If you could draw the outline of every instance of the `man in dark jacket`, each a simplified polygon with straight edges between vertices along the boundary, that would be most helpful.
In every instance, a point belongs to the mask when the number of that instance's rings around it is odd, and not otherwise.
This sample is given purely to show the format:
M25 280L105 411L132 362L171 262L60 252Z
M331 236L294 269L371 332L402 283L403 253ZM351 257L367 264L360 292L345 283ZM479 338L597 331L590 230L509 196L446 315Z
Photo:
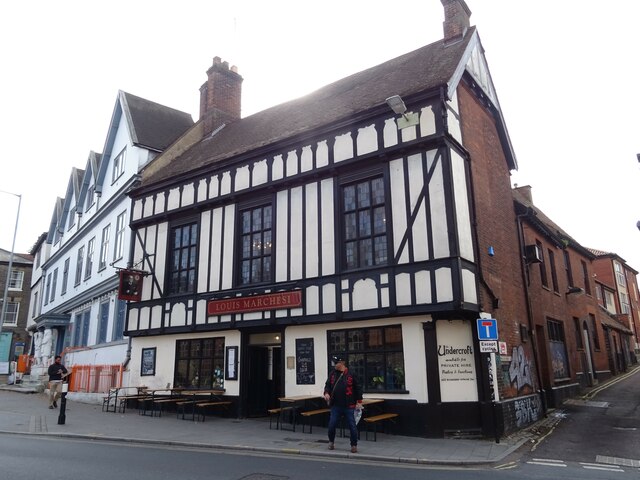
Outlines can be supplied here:
M348 370L346 366L346 359L342 356L337 355L332 358L332 362L335 366L335 370L331 372L325 384L324 391L324 397L331 409L328 431L329 442L329 449L333 451L337 423L343 415L347 420L350 431L351 453L357 453L358 432L354 416L355 409L362 409L362 391L356 379Z
M49 388L50 392L49 397L49 409L57 408L57 399L60 397L62 388L62 380L67 376L68 372L66 368L61 361L61 356L57 355L54 360L54 363L50 365L48 369L49 381Z

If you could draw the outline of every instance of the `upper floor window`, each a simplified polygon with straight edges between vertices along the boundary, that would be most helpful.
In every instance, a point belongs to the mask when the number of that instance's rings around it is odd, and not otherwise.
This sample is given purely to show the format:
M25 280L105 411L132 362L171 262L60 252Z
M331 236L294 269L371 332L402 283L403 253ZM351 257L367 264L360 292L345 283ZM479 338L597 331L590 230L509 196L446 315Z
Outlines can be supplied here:
M541 282L544 287L548 288L548 279L546 265L543 257L543 259L539 264L541 278ZM538 241L536 241L536 245L537 245L539 250L542 254L543 255L542 251L543 253L542 243Z
M168 276L169 282L168 290L170 294L189 293L195 290L197 258L198 230L197 222L172 228L171 234L170 259Z
M39 292L35 291L33 295L32 316L30 317L35 318L38 314L38 309L39 307L38 302Z
M621 313L624 314L629 314L631 310L630 309L629 296L628 294L623 292L619 292L620 301Z
M611 313L613 314L617 314L617 312L614 293L608 290L604 290L604 305L607 310Z
M548 253L549 262L551 273L551 275L553 287L554 292L558 293L559 292L559 288L555 261L555 256L554 252L550 249L549 248Z
M22 290L23 286L24 276L24 271L18 270L12 268L10 277L9 282L9 290Z
M591 295L591 283L588 269L587 264L585 261L581 261L583 276L584 285L585 293L589 295Z
M53 273L52 282L51 294L50 301L53 302L55 298L56 288L57 284L58 268L55 268Z
M50 272L47 276L46 285L46 287L44 299L44 305L48 305L49 301L49 300L51 285L52 274Z
M79 285L81 281L83 267L84 253L84 246L83 246L79 248L77 255L77 259L75 277L75 286Z
M568 287L570 287L575 286L573 280L572 271L569 253L568 250L563 250L564 264L566 272L567 282Z
M126 223L126 210L117 216L116 223L115 241L114 254L114 261L119 259L123 257L124 236Z
M113 163L113 167L112 182L115 182L124 172L125 167L126 151L126 147L115 157Z
M87 254L85 267L84 276L85 280L91 277L92 271L95 242L95 237L89 240L87 247Z
M102 235L99 263L98 269L101 270L106 268L109 241L110 231L110 225L103 228Z
M64 263L61 290L61 295L65 294L67 290L68 280L69 269L70 263L70 258L67 258Z
M344 253L344 263L347 269L363 268L386 264L388 251L387 240L386 217L384 181L380 177L345 186L342 190Z
M13 302L9 301L8 300L3 324L9 326L17 326L18 320L18 316L20 304L19 302Z
M241 212L240 238L241 246L240 284L244 285L249 284L267 282L272 279L272 258L273 246L272 225L272 205L265 205L248 209Z
M40 267L41 255L42 250L40 249L39 249L36 254L36 269Z
M95 187L96 186L92 185L88 188L87 194L85 211L89 210L90 207L94 205L95 199Z
M625 288L626 288L626 282L625 278L624 271L621 264L617 262L614 262L614 268L615 272L616 280L618 284L619 285Z
M70 229L75 225L76 217L76 207L74 207L70 210L68 218L68 230L72 230Z

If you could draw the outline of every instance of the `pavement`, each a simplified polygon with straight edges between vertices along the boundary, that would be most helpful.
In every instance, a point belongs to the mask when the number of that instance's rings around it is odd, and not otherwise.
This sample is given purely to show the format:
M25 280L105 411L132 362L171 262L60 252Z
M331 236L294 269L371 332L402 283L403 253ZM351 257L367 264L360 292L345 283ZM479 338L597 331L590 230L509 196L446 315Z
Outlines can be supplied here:
M59 409L48 410L48 397L43 393L33 393L16 386L0 386L0 433L63 437L169 446L190 447L319 457L339 459L351 458L368 461L433 465L490 465L501 461L527 442L533 442L545 430L544 425L556 421L552 415L537 424L510 437L502 438L498 444L492 439L439 438L434 439L378 433L375 443L371 434L366 441L362 432L357 454L350 453L349 438L337 436L334 451L328 451L327 429L313 426L313 433L303 433L298 425L295 432L283 430L269 429L269 419L236 419L210 415L205 422L178 419L174 413L165 413L160 417L139 416L137 409L129 409L124 413L102 412L100 405L67 400L65 424L59 425Z

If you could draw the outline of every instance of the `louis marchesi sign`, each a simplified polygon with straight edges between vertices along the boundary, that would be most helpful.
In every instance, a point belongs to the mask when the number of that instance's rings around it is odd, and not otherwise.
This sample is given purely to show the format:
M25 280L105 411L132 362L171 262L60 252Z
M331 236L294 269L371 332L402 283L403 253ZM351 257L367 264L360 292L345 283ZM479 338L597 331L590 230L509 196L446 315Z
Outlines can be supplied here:
M208 315L222 315L236 313L241 313L270 310L294 308L302 306L302 290L296 290L294 291L280 292L276 293L243 297L238 297L216 300L209 300L207 306L207 311Z
M141 292L143 283L144 273L140 271L127 269L119 270L119 282L118 299L122 300L139 302L141 299Z

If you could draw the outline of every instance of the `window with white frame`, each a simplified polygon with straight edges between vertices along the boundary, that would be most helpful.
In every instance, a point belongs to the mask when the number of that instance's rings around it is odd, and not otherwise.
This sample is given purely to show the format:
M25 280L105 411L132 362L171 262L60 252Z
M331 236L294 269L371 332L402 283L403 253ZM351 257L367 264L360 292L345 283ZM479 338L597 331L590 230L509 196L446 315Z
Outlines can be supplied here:
M52 287L51 292L50 301L53 302L55 298L56 288L57 284L58 268L55 268L53 274L52 283Z
M4 321L4 325L13 326L17 325L20 302L13 302L9 301L6 308Z
M110 230L110 225L103 228L100 254L98 270L102 270L102 269L106 268L109 242Z
M96 186L92 185L88 188L86 200L85 211L88 211L90 207L94 205L95 199L95 187Z
M81 281L83 265L84 253L84 246L83 246L79 248L77 255L77 259L75 275L75 283L74 281L75 286L79 285Z
M61 295L65 294L67 290L68 281L68 277L70 264L70 258L67 258L64 263L61 290Z
M116 221L115 245L114 248L114 261L123 258L124 242L124 236L126 224L126 210L118 215Z
M23 286L24 276L24 271L12 269L10 278L9 283L9 290L22 290Z
M114 182L124 173L126 154L126 147L116 156L113 162L113 169L112 182Z
M72 230L71 229L75 224L76 212L76 208L74 207L70 210L68 218L68 230Z
M618 284L619 285L626 288L626 283L625 278L624 271L621 264L617 262L614 262L614 265L616 280Z
M38 315L38 309L39 307L38 302L39 292L35 291L33 295L33 300L32 313L31 317L34 318Z
M52 275L50 272L47 276L46 285L46 287L44 299L44 305L48 305L50 293Z
M619 294L620 297L621 311L622 314L628 314L630 313L630 309L629 296L627 293L621 292Z
M92 273L93 260L95 241L95 237L90 239L87 246L87 257L85 265L84 278L86 280L90 278Z

